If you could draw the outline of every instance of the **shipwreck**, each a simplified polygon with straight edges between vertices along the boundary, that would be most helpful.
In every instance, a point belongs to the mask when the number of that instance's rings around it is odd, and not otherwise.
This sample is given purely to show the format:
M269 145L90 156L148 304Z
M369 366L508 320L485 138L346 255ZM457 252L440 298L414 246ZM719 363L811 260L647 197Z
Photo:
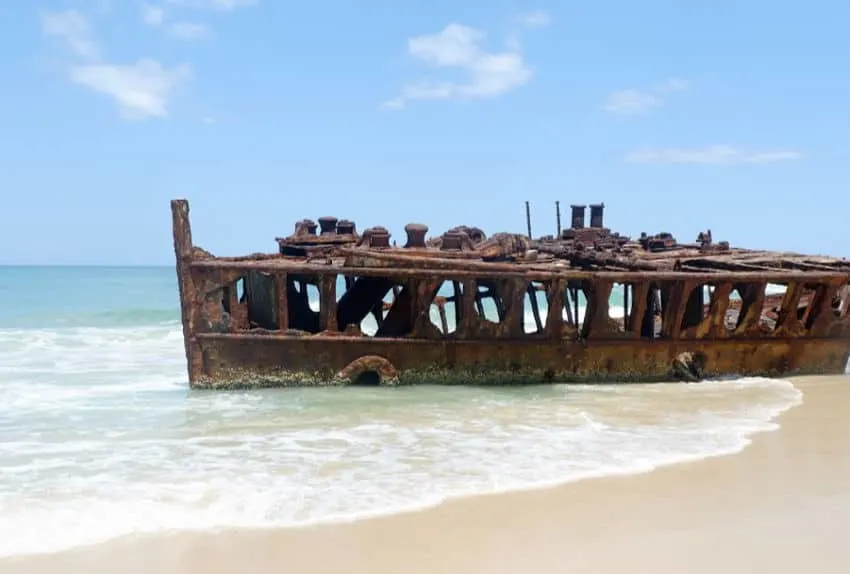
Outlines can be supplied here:
M704 231L691 243L680 243L669 232L630 238L604 227L604 204L591 204L588 226L585 205L572 205L569 226L562 229L559 203L555 235L532 238L529 206L526 202L528 234L498 233L489 236L479 227L459 226L429 237L427 225L408 223L400 246L383 226L358 230L354 222L333 217L297 221L292 235L278 238L275 252L219 258L193 244L187 200L171 201L174 244L189 381L193 388L218 388L344 384L508 384L512 383L696 381L709 376L742 375L843 374L850 356L850 261L838 258L735 248Z

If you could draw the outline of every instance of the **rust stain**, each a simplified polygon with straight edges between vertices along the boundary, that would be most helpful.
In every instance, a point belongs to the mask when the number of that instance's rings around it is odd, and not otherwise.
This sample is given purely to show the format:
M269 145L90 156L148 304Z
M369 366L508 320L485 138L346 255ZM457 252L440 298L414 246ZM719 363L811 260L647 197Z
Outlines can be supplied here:
M408 223L400 248L388 229L377 226L358 231L355 222L330 216L297 221L291 235L277 238L278 252L219 258L193 244L186 200L171 201L174 243L189 380L193 388L338 384L479 383L692 380L718 375L780 375L804 373L842 373L850 355L850 261L837 258L734 248L727 242L714 242L710 229L699 233L694 243L680 243L670 233L642 234L635 240L604 227L604 203L590 205L590 225L585 225L587 205L571 205L570 228L561 229L558 204L556 236L531 237L530 210L527 235L503 233L486 234L481 228L461 225L429 238L426 224ZM622 298L622 317L611 313L611 294ZM375 332L365 333L361 325L370 318Z

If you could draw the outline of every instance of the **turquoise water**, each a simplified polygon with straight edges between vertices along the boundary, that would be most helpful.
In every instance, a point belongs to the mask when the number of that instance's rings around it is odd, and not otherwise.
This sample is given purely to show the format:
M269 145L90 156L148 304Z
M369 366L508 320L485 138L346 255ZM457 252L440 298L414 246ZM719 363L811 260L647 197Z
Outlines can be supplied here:
M587 477L648 471L660 465L738 451L747 444L752 433L773 428L772 418L801 400L799 392L787 381L743 379L689 385L561 386L498 388L299 389L228 392L193 392L187 388L174 268L0 268L0 556L50 552L140 532L227 527L284 527L320 521L347 520L436 504L449 497L554 484Z

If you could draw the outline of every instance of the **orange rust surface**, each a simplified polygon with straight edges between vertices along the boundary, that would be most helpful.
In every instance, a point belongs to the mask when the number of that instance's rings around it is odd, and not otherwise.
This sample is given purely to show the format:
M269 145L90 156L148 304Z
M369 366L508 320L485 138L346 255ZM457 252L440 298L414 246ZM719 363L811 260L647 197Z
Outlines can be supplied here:
M338 337L279 338L267 336L209 334L200 337L204 357L202 373L197 382L199 386L216 386L217 381L241 380L250 385L350 384L354 379L337 376L363 357L382 357L393 370L400 383L429 383L456 384L471 383L647 381L671 380L671 364L679 353L698 352L706 356L705 374L709 376L735 373L743 375L823 374L841 372L848 359L848 346L845 340L812 340L790 339L770 341L742 340L664 342L602 341L593 344L501 341L430 342L424 341L346 339Z
M279 252L219 258L192 244L187 202L172 201L174 240L190 385L200 387L323 384L349 384L367 372L385 384L421 382L452 383L489 383L579 381L644 381L670 379L672 365L686 356L700 356L705 376L843 372L850 352L850 262L837 258L731 248L726 242L713 243L710 231L699 233L696 243L680 244L669 234L645 235L635 240L604 228L603 204L591 205L591 227L584 227L583 206L573 206L572 226L553 237L532 238L510 233L487 235L479 227L459 226L427 239L427 225L407 224L404 247L396 247L387 228L373 227L358 232L356 223L331 217L299 221L292 236L277 239ZM625 317L610 318L609 298L614 288L624 290ZM359 320L372 313L379 328L373 338L361 332ZM524 333L525 301L530 300L537 333ZM481 304L487 296L495 303L498 317L485 320ZM313 288L320 303L318 312L307 307L307 288ZM564 310L540 317L537 292L551 309ZM768 283L785 285L786 293L774 296L765 292ZM578 297L584 297L587 313L578 321ZM457 325L449 327L446 309L453 308ZM453 295L437 294L441 284L453 286ZM344 292L337 293L337 276L347 278ZM392 302L379 298L391 286Z

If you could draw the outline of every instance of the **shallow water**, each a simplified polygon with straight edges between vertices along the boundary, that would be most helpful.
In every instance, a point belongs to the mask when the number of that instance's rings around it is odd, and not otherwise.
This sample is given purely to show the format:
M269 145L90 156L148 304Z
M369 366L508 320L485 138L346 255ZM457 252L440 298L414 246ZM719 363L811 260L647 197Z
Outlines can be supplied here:
M551 484L585 477L646 471L659 465L742 450L752 433L773 428L772 418L801 400L801 395L787 380L743 379L696 384L606 386L450 387L290 389L241 392L188 391L173 268L0 268L0 299L15 302L0 313L0 556L46 552L107 540L127 533L234 526L275 526L354 518L435 504L447 497Z

